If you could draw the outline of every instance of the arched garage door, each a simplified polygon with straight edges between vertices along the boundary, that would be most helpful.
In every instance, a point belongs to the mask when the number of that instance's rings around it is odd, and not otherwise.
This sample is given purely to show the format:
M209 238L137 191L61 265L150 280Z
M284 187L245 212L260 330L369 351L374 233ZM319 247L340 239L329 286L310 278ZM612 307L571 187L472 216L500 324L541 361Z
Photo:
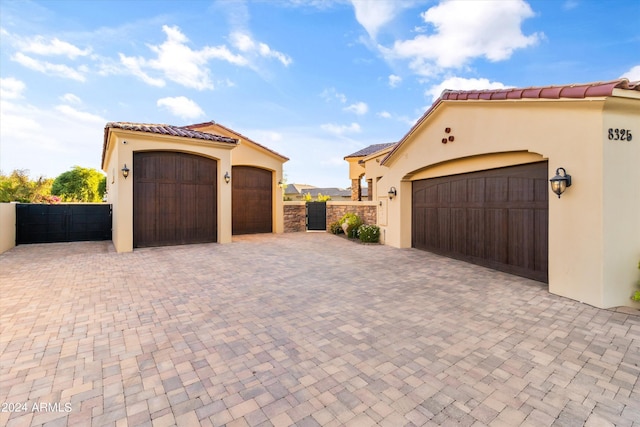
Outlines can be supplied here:
M248 166L232 166L232 234L237 235L244 234L267 233L272 233L272 171Z
M412 247L430 251L540 281L548 282L548 193L547 162L536 163L416 181L413 182L412 219Z
M213 159L185 153L155 151L157 152L134 152L133 178L134 182L133 204L134 224L134 247L162 246L211 242L217 242L217 163Z

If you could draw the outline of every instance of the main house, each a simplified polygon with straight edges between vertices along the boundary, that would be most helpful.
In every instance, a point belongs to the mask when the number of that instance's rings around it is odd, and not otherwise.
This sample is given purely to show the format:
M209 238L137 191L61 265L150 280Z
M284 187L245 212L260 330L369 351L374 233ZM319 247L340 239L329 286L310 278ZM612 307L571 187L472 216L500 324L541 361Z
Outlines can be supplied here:
M281 233L283 229L282 180L282 165L289 159L272 150L218 123L208 122L181 127L169 125L111 122L105 126L101 168L107 173L107 187L108 201L113 207L112 239L117 252L127 252L136 247L158 246L209 242L230 243L233 234L264 233Z
M640 253L640 83L621 80L575 85L477 91L445 91L397 144L386 144L344 157L350 164L350 177L355 187L365 175L373 200L378 203L378 222L384 243L395 247L423 249L548 283L550 292L601 307L628 306L637 281ZM564 192L559 195L551 191L551 177L558 179Z

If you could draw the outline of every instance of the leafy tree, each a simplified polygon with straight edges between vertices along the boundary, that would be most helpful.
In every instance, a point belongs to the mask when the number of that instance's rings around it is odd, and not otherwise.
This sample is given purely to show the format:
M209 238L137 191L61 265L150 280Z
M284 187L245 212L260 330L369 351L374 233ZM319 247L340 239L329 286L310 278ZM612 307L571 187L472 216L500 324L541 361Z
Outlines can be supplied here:
M5 175L0 172L0 202L44 203L54 203L59 200L51 196L51 188L54 180L41 176L34 181L30 179L28 170L24 169L16 169L9 175Z
M60 174L54 181L51 189L51 193L61 197L63 201L76 202L101 202L106 190L106 177L98 170L91 168L83 168L79 166L74 166L72 170Z

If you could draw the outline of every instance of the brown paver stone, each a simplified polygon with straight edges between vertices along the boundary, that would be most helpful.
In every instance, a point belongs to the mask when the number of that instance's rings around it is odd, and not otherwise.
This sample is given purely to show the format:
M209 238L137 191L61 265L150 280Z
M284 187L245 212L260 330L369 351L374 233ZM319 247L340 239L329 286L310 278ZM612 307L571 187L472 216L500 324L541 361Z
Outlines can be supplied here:
M612 425L640 427L640 310L603 310L550 294L544 284L416 250L356 244L325 233L236 236L233 243L143 249L117 255L109 241L17 246L0 257L0 424L10 426L274 426L525 425Z

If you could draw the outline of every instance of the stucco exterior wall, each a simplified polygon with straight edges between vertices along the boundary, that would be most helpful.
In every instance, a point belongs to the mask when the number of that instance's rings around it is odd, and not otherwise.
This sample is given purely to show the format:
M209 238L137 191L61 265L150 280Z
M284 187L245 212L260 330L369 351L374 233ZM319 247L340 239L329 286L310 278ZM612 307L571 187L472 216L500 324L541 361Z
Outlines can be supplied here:
M640 239L627 237L627 243L619 244L621 236L639 236L637 213L640 200L637 189L630 189L639 182L637 145L630 144L626 147L602 146L609 126L629 127L631 118L638 119L629 106L616 110L614 101L611 105L611 113L603 114L606 98L591 98L587 100L567 100L443 101L420 126L415 127L400 147L385 164L389 169L377 183L376 196L381 200L389 187L396 186L398 196L387 203L387 224L384 228L385 243L397 247L411 247L412 180L545 160L549 161L549 179L555 174L555 168L562 167L573 177L573 184L560 199L549 191L549 291L565 296L600 307L629 304L630 286L630 273L618 273L623 258L627 263L638 257ZM627 184L616 187L610 181L627 176ZM608 287L611 280L625 282L616 290ZM632 273L637 266L637 259L627 267ZM619 262L612 263L622 252L626 253Z
M8 250L15 247L16 237L16 203L0 203L0 253L6 252Z
M640 256L640 99L607 98L604 109L602 136L603 158L603 234L604 238L602 251L603 277L603 306L607 307L629 305L640 308L640 302L632 302L627 298L638 288L637 283L640 278L639 264ZM609 129L632 130L632 141L609 139Z
M277 184L283 180L283 164L286 159L248 140L241 135L231 131L224 127L213 123L208 126L204 126L198 127L198 131L211 133L237 139L239 139L239 143L232 153L231 160L232 166L249 166L256 167L268 170L272 172L272 217L273 221L272 228L276 234L284 232L283 200L282 187Z
M218 210L217 217L218 243L231 243L231 185L225 183L223 177L226 172L231 173L231 150L233 145L193 139L180 138L168 136L129 131L118 129L111 129L103 169L107 174L107 181L108 203L113 204L113 243L117 252L128 252L133 250L133 177L136 172L133 163L133 153L139 151L155 151L159 150L183 152L195 154L215 159L217 163L218 182L217 201ZM121 170L125 163L130 170L129 177L125 179L122 175Z

